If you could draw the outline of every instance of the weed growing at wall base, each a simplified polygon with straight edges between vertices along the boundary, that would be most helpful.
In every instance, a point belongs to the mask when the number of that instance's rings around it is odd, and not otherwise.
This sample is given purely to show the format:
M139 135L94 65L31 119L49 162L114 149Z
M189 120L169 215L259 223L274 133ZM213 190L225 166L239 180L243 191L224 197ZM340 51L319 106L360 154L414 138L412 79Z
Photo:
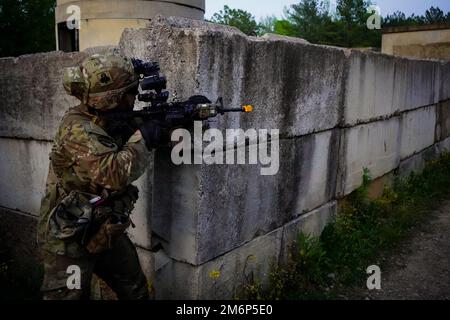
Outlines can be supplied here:
M301 234L292 246L288 260L282 265L273 265L270 277L270 287L263 289L257 284L246 284L246 294L248 298L261 299L334 299L348 287L357 286L365 289L367 278L367 267L373 265L382 250L392 249L402 240L411 234L415 227L426 221L431 210L439 205L439 200L448 195L450 188L450 153L445 153L439 159L429 162L421 175L412 174L406 179L396 178L391 188L386 186L382 196L375 200L368 200L368 188L371 181L368 171L364 174L362 186L350 196L340 211L335 222L327 227L319 238Z

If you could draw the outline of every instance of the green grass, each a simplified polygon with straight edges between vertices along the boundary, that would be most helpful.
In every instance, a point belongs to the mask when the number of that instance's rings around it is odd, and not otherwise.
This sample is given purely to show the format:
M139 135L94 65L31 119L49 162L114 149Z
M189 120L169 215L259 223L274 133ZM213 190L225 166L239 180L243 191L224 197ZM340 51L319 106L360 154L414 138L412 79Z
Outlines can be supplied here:
M371 181L369 172L365 170L362 186L351 195L341 209L335 222L327 227L320 237L312 237L301 234L293 245L287 262L283 265L273 265L268 289L262 290L257 282L246 286L246 297L256 299L334 299L348 288L355 286L364 286L367 279L366 268L374 263L381 253L393 249L429 218L431 211L439 205L441 199L448 196L450 188L450 154L446 153L428 164L421 175L412 174L406 179L396 178L391 187L386 187L382 196L375 200L368 200L368 188Z

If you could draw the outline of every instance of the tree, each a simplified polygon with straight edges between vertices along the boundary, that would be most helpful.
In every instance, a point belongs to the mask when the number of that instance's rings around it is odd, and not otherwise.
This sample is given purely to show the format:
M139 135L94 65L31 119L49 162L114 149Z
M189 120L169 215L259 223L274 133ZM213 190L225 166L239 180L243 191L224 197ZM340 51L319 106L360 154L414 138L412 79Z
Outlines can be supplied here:
M378 30L368 30L367 25L367 21L370 15L367 11L371 2L362 0L339 0L337 3L337 11L335 15L332 15L329 9L329 1L309 0L303 0L296 4L292 5L287 15L291 28L283 28L294 31L289 35L303 38L313 43L350 47L373 47L380 46L381 42L381 32ZM285 23L284 27L290 26Z
M243 32L248 35L255 36L258 34L258 25L254 17L251 13L240 9L233 9L226 5L225 5L223 10L221 10L213 15L211 22L235 27L239 29Z
M268 16L266 17L261 19L258 25L258 35L262 36L263 35L267 33L274 33L275 31L275 27L278 20L275 16Z
M54 21L55 0L0 0L0 32L2 35L0 39L0 56L17 56L23 54L48 51L55 50L55 32Z
M251 14L245 11L229 9L226 5L224 10L215 15L216 22L236 26L248 34L256 35L262 35L269 32L278 34L303 38L313 43L350 47L381 47L381 30L368 30L367 22L372 13L369 9L372 1L364 0L337 0L336 14L332 15L330 11L328 0L299 0L299 2L285 9L285 18L279 20L274 16L263 18L258 26ZM383 26L419 25L446 22L450 22L450 12L446 14L440 9L432 7L423 15L412 15L408 17L402 12L398 11L383 18Z
M439 8L432 7L426 11L425 15L419 16L413 14L407 18L404 13L397 11L383 19L383 26L411 26L418 25L437 24L441 23L450 22L450 12L448 12L446 16L443 11Z
M325 25L330 18L329 17L328 12L324 5L324 3L317 0L304 0L299 3L292 5L290 10L287 12L288 20L292 24L294 32L293 36L299 36L311 42L318 43L324 33Z
M372 13L371 14L368 10L371 4L371 1L359 0L338 0L337 4L338 28L339 32L338 45L348 47L379 47L381 44L381 30L369 30L367 27L367 22Z
M443 23L446 21L446 17L445 17L444 13L439 7L435 8L433 6L425 12L425 21L430 24Z

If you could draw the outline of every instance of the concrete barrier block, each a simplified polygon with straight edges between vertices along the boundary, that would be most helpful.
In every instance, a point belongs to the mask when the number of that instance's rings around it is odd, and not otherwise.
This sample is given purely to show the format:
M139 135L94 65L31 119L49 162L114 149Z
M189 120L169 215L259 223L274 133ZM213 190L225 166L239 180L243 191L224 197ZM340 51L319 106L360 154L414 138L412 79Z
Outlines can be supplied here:
M0 206L38 216L40 208L41 200L45 192L45 187L49 163L49 155L51 148L51 143L27 140L23 140L0 138Z
M409 176L413 172L417 174L421 173L425 167L427 163L437 158L445 152L450 152L450 138L448 138L439 142L438 142L430 147L415 155L405 160L401 161L399 168L399 175L404 178Z
M361 185L364 169L368 169L372 178L380 177L396 168L399 164L400 158L400 141L399 137L400 129L400 120L397 116L388 120L375 122L350 128L343 130L342 147L342 160L343 167L340 171L338 186L338 196L342 197L349 194Z
M200 166L177 166L173 165L170 155L170 150L166 150L158 149L155 154L154 188L152 222L152 232L159 238L170 245L166 249L169 256L183 262L187 262L195 264L197 256L198 234L198 212L200 192L199 188L201 176L200 175Z
M232 299L238 297L242 292L243 286L251 280L261 280L263 285L267 285L268 277L271 266L270 262L277 263L280 252L282 233L282 227L268 234L260 237L259 237L244 245L200 266L195 266L173 260L162 268L156 271L155 284L157 298L164 299Z
M157 300L197 300L199 296L199 273L202 271L201 267L195 266L185 263L172 260L170 262L155 272L154 284Z
M137 252L139 261L144 274L146 277L149 284L154 284L155 272L155 258L153 253L139 247L138 246L136 250Z
M435 146L436 150L438 154L441 154L445 152L450 152L450 138L448 138L440 142L438 142Z
M440 90L442 78L441 66L438 61L417 60L404 58L397 58L395 66L395 77L394 98L393 105L401 111L413 110L420 107L432 105L438 103L440 99Z
M339 130L334 130L312 135L296 139L280 140L280 171L274 176L261 176L262 165L231 165L173 166L168 154L157 153L155 176L155 191L153 219L152 223L154 232L170 243L168 252L171 257L194 264L200 264L233 249L254 238L267 233L279 227L303 213L308 212L330 201L335 193L334 189L337 171L337 158L339 143Z
M436 141L440 141L445 139L450 136L450 100L447 100L447 101L439 103L437 106L437 112L436 110L437 115L436 134L435 139L436 137Z
M347 80L347 91L345 99L345 124L351 125L387 117L401 111L411 110L424 106L428 106L439 102L441 94L442 76L442 68L440 63L435 61L415 60L367 52L353 51L349 59L349 68Z
M396 59L391 56L369 53L358 51L352 51L349 60L349 67L347 81L347 90L345 98L345 123L352 125L360 122L387 116L396 112L399 106L393 103L395 76L395 67Z
M398 175L403 178L407 178L411 173L420 174L422 173L427 163L440 155L436 146L431 146L421 152L401 161L398 171Z
M86 54L80 53L51 52L40 54L26 55L15 58L0 58L0 95L2 99L0 106L0 114L2 118L2 125L0 129L0 136L23 138L33 138L39 140L52 140L63 115L70 107L79 104L78 100L67 95L62 84L63 69L72 66L82 61Z
M236 107L247 104L255 105L255 113L248 115L234 114L218 119L216 127L220 128L265 129L279 129L282 137L292 137L335 128L340 119L341 99L343 92L343 82L345 66L345 50L308 44L286 38L246 38L240 35L226 35L219 33L202 36L201 40L198 81L200 90L212 97L223 96L226 105Z
M401 129L400 133L401 137L401 159L404 159L414 154L419 152L433 144L435 139L436 117L436 106L429 107L423 108L413 111L403 113L401 117Z
M221 128L281 129L281 136L298 136L333 128L339 123L341 99L343 92L343 80L345 68L345 50L336 48L312 45L294 39L275 37L256 38L246 36L236 29L203 22L180 19L153 19L147 29L127 30L122 37L120 48L127 55L160 61L163 72L167 75L169 89L180 97L186 98L193 94L203 94L214 100L222 96L227 107L237 107L247 104L253 104L257 110L251 115L234 114L218 119L212 125Z
M151 249L151 228L152 198L153 188L152 184L153 176L152 163L150 168L139 180L134 183L139 189L139 197L132 214L131 218L136 228L130 228L128 232L131 240L140 247L149 250Z
M231 299L239 297L243 291L243 287L252 283L252 281L259 281L262 288L267 287L269 280L269 276L272 266L278 263L281 250L281 241L284 229L280 228L266 235L259 237L244 245L232 251L201 266L199 274L199 299Z
M440 100L443 101L450 99L450 62L442 62L441 65L441 81L440 96Z
M320 236L322 232L328 224L334 221L337 213L337 201L333 201L290 222L284 226L283 237L282 257L286 261L290 249L297 240L300 233L311 236Z
M308 212L328 202L333 197L337 171L338 140L339 136L338 131L331 131L293 140L282 140L280 146L280 170L276 176L260 176L260 166L204 166L201 184L202 195L199 210L199 228L202 232L198 248L199 261L205 261L230 250L239 245L284 224L303 213Z

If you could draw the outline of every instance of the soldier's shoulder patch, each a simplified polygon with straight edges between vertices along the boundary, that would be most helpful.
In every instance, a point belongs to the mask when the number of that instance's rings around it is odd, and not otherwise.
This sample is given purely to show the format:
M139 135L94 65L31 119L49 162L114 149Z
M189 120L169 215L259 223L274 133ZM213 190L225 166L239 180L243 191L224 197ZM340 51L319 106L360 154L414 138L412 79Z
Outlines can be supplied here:
M89 147L93 150L94 154L99 154L97 155L118 151L118 146L112 137L110 137L102 128L91 122L89 122L84 124L86 133L90 136L90 145Z

